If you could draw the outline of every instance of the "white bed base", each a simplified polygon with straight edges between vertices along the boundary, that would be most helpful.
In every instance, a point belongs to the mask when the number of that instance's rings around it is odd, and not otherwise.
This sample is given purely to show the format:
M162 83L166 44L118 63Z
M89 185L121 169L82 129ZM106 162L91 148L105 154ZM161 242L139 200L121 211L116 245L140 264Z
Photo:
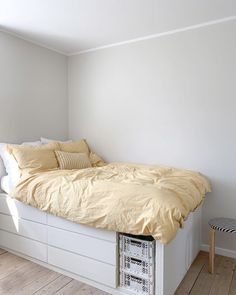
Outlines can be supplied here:
M0 247L37 263L100 289L114 295L129 294L131 293L119 287L118 268L118 235L114 232L97 229L73 223L66 220L51 215L26 205L9 197L5 194L0 194ZM191 213L188 219L185 223L184 229L180 230L175 239L166 246L156 241L156 262L155 295L173 295L176 289L183 278L200 249L201 227L201 207L195 213Z

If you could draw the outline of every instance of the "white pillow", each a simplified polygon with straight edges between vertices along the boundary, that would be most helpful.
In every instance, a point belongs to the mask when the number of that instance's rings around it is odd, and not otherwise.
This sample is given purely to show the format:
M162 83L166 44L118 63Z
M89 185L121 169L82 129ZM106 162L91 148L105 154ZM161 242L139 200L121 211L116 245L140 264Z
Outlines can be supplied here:
M12 183L11 185L10 177L7 175L6 175L2 177L1 180L1 187L2 191L8 193L6 194L10 194L10 193L13 188Z
M6 171L2 158L0 156L0 178L5 175L7 174Z
M6 171L6 172L9 176L12 183L12 184L17 182L18 181L20 176L17 162L16 161L13 156L8 153L5 149L6 145L5 143L0 143L0 155L3 161Z
M1 178L5 176L7 174L6 171L2 158L0 156L0 181L1 179ZM0 187L0 192L2 192L2 190Z
M5 167L6 173L4 174L8 174L10 178L10 180L11 186L15 186L19 180L20 176L20 172L18 166L18 165L15 159L5 148L8 143L0 143L0 156L2 159L3 163ZM26 142L21 145L28 146L26 145L33 146L39 146L42 144L41 141L37 141L33 142Z
M63 141L55 140L42 137L41 136L41 140L40 138L42 144L47 144L52 142L56 142L54 141L59 142L70 142L73 140Z

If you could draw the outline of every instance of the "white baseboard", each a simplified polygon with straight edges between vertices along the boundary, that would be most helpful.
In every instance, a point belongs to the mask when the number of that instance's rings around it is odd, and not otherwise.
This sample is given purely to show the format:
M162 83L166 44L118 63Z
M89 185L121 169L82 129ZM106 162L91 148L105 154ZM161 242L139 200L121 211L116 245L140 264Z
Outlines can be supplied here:
M216 254L225 256L227 257L236 258L236 251L222 248L219 247L215 247L215 250ZM203 251L209 252L209 245L206 244L202 244L200 248Z

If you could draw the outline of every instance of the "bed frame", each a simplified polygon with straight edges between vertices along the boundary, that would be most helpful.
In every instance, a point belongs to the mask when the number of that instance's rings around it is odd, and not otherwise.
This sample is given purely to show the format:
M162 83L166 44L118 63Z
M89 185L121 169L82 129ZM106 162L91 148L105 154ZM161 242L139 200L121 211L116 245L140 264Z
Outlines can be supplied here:
M46 267L93 286L114 295L121 295L129 294L131 293L119 287L118 242L118 234L114 232L93 228L73 223L46 213L24 204L11 198L6 194L0 193L0 247L9 251L17 255L33 261ZM186 222L184 229L180 230L174 240L166 246L156 241L155 282L155 295L173 295L176 289L200 250L201 226L201 207L195 213L191 213Z

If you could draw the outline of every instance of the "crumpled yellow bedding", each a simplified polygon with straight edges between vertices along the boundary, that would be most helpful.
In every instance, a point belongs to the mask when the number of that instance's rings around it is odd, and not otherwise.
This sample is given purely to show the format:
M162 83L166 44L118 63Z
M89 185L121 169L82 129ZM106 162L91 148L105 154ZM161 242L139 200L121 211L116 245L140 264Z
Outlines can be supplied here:
M212 191L207 179L199 173L190 171L166 167L130 164L112 163L102 167L77 170L56 170L37 173L23 177L11 194L11 196L27 204L52 214L65 218L74 222L98 228L138 235L150 235L165 244L172 240L188 215L201 204L206 193Z

